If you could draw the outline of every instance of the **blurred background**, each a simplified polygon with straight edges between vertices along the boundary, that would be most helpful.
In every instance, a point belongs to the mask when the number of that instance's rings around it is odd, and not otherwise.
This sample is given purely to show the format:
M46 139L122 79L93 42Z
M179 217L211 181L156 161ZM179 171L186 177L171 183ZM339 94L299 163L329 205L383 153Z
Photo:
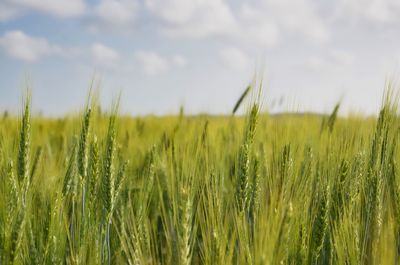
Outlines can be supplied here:
M160 115L178 113L181 104L189 114L203 113L220 114L229 113L237 99L256 73L258 79L264 79L264 107L271 112L295 111L330 112L337 101L342 100L341 113L377 114L386 80L396 81L400 57L400 0L349 0L327 1L297 0L162 0L0 0L0 111L8 110L19 112L22 95L27 85L31 87L33 98L33 111L50 116L60 116L80 109L85 102L89 87L93 79L101 86L101 102L107 107L121 91L122 113L137 115L155 114Z

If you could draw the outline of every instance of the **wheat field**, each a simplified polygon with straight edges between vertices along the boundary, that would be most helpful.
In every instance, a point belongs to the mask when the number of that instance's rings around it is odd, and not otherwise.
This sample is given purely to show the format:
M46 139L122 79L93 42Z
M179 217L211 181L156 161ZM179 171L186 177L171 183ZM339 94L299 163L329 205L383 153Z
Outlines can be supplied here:
M400 124L397 112L397 98L389 92L384 95L381 110L375 117L338 116L339 105L328 115L287 115L275 116L262 112L258 100L247 101L248 110L245 116L232 115L228 116L188 115L134 118L118 114L118 104L113 104L109 111L102 111L95 98L90 96L80 115L75 115L54 119L31 115L30 97L26 96L19 115L5 115L0 118L0 264L261 264L400 264L400 224L399 153L398 141ZM246 96L248 89L235 107L234 113Z

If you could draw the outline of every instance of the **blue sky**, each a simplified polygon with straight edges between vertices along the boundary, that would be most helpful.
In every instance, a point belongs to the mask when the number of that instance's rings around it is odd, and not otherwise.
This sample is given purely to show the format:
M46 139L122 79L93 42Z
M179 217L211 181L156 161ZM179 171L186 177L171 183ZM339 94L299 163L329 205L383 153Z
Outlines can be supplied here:
M182 104L188 113L229 113L239 95L256 73L264 79L264 106L273 112L289 110L329 112L338 100L343 100L342 112L377 113L386 79L396 78L400 56L400 2L396 0L346 0L330 1L300 0L61 0L0 0L0 110L20 110L21 96L28 83L33 92L33 109L48 115L60 115L78 110L84 103L92 78L100 82L102 103L107 107L120 91L122 95L122 112L135 115L176 113Z

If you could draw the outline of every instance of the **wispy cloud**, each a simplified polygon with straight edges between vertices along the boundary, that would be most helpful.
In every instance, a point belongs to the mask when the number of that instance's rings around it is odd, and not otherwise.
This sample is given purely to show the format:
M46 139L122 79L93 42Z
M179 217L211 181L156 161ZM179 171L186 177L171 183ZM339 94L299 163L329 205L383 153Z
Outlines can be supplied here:
M154 51L145 51L144 50L135 52L135 57L139 64L144 74L148 76L154 76L166 73L173 67L176 66L180 67L186 65L187 61L182 55L175 55L171 58L163 56Z
M248 5L250 4L243 4L240 8L238 13L238 19L241 23L238 23L238 30L236 36L236 40L240 42L245 42L254 44L258 46L269 47L275 47L279 43L280 37L280 30L277 23L273 19L268 16L265 16L265 10L259 9L259 7Z
M228 34L232 33L235 29L235 19L229 5L224 0L208 0L198 1L176 0L145 0L145 5L152 15L161 22L160 26L164 32L174 36L180 36L192 38L202 38L215 35Z
M102 29L130 29L134 21L137 14L139 7L139 3L135 0L101 0L93 9L91 13L91 23L90 28L93 30L98 31Z
M11 5L6 2L0 2L0 22L2 21L6 21L10 20L14 18L18 15L19 11L19 9Z
M95 67L110 68L115 67L116 63L120 58L120 54L113 48L107 46L99 42L96 42L90 45L67 47L49 43L47 39L42 37L31 36L20 30L16 30L12 31L7 31L4 35L0 37L0 49L9 57L22 61L32 63L36 62L45 57L54 56L79 62L83 60Z
M249 34L251 38L255 40L260 39L262 44L263 36L267 41L270 40L276 44L279 32L284 32L284 35L293 34L299 34L314 42L318 43L327 41L331 35L328 27L318 11L317 7L313 1L307 0L289 1L291 0L267 0L265 1L255 1L251 3L246 3L242 5L241 10L242 32Z
M172 64L176 65L177 66L182 67L187 65L187 60L184 56L180 55L174 55L172 58Z
M86 5L84 0L6 0L0 4L1 9L0 14L0 19L5 20L13 19L17 16L30 11L38 12L51 15L57 17L75 17L84 15L86 10Z
M44 56L52 55L57 54L61 54L62 50L59 46L50 44L48 42L45 38L36 37L32 37L28 35L21 31L15 30L17 31L9 31L4 34L0 39L0 46L7 55L14 58L27 62L35 62L40 58Z
M236 41L243 40L267 47L275 47L280 40L282 31L298 33L308 36L311 40L319 42L329 39L329 31L314 2L310 0L300 0L295 2L288 0L272 0L247 2L234 8L232 1L222 0L204 0L200 1L174 0L145 0L141 3L137 0L100 0L95 4L87 5L84 0L7 0L0 4L0 21L10 19L18 15L32 11L40 12L58 17L67 17L80 16L89 21L89 28L93 31L100 31L106 29L131 31L136 19L144 16L151 21L151 25L157 27L159 31L172 37L203 39L210 37L223 37Z
M171 36L191 38L224 37L234 41L246 42L258 45L264 47L275 47L279 42L282 35L297 34L304 36L310 40L317 43L326 42L330 36L330 32L325 21L318 11L317 7L313 1L307 0L292 1L286 0L271 0L246 2L233 9L232 1L218 0L189 1L181 0L145 0L145 6L152 16L159 21L159 26L163 32Z
M355 57L352 52L334 49L320 55L311 55L306 61L305 66L309 69L315 71L323 71L327 69L342 69L353 65L355 61Z
M247 54L241 50L235 47L226 47L220 51L220 56L224 64L228 67L234 70L243 70L249 67L250 63L250 60Z
M101 43L95 43L91 46L91 50L90 50L93 62L95 66L106 67L114 67L116 62L120 57L119 53L116 50Z
M368 21L376 23L390 24L400 20L400 2L396 0L366 0L362 1L352 0L339 0L335 6L335 18L340 19L349 20L353 22L364 21Z

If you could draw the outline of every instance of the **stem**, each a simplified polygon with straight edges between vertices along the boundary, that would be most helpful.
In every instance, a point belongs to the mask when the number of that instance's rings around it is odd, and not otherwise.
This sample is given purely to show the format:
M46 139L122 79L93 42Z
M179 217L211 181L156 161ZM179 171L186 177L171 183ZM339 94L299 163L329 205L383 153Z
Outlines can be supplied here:
M111 256L110 239L110 227L111 221L110 219L107 223L107 227L106 238L107 244L108 260L108 264L110 265L111 263Z

